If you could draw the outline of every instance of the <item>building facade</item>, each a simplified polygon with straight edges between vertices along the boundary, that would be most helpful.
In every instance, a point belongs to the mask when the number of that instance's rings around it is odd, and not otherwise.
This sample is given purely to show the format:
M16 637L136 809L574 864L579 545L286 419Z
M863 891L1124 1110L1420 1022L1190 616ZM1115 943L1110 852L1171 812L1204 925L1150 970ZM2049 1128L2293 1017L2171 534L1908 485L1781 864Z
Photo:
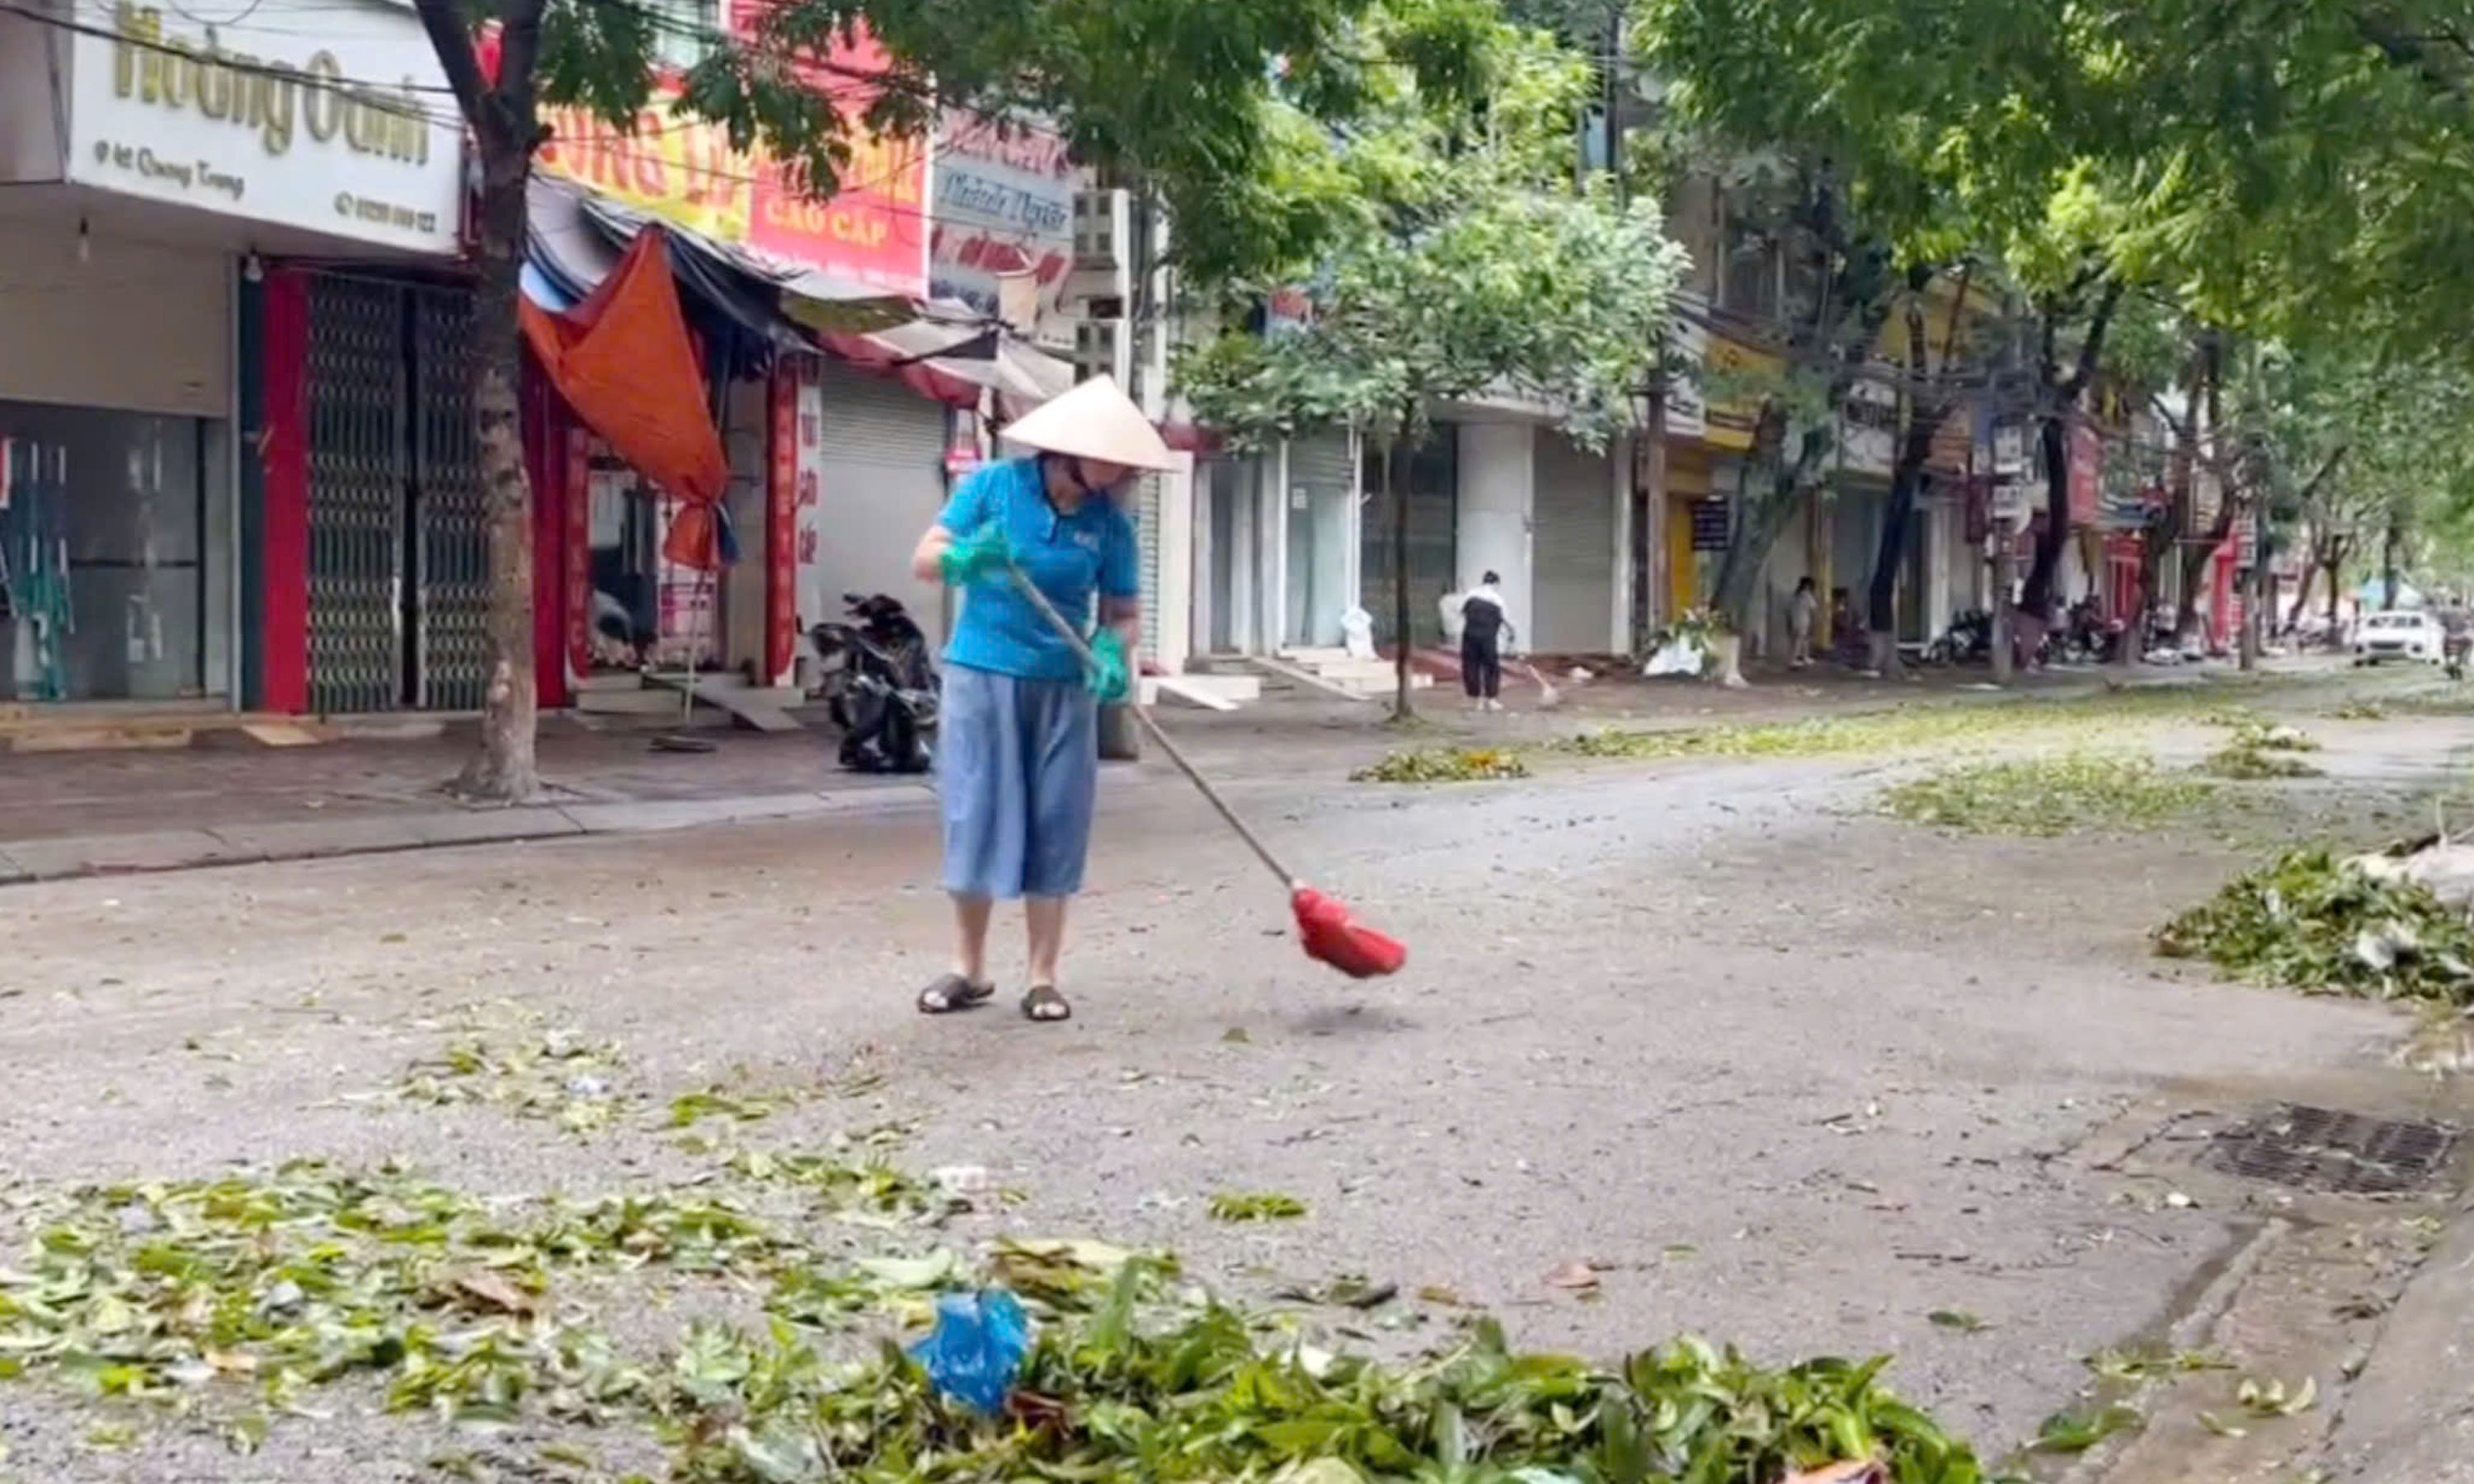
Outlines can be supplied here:
M311 451L268 443L262 363L269 266L298 256L402 282L450 269L459 250L463 181L460 128L435 111L444 81L411 11L376 0L338 0L313 35L256 13L210 27L176 9L123 3L100 11L39 1L0 18L0 702L231 707L250 704L312 638L310 589L348 547L423 539L419 526L384 532L310 524L299 487L267 489L269 467L304 464ZM456 647L460 618L445 577L436 592L376 592L407 627L337 642ZM359 383L323 388L298 420L324 432L331 455L363 414ZM399 299L384 329L404 356L423 335L440 357L439 326ZM352 315L339 307L321 353L346 356ZM391 458L413 458L413 417L392 425ZM284 327L306 337L315 319L300 301Z

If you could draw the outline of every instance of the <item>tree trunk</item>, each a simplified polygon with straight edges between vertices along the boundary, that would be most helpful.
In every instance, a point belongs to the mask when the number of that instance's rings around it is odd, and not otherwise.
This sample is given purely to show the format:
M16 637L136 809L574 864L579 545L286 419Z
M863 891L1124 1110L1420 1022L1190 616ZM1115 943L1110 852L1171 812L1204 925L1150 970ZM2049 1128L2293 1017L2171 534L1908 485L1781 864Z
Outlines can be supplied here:
M1407 462L1400 438L1386 442L1384 452L1388 503L1392 521L1391 541L1395 658L1395 720L1405 721L1414 717L1412 652L1414 643L1411 621L1412 610L1408 559L1409 491L1402 466Z
M1802 487L1796 473L1789 471L1768 475L1772 486L1768 496L1758 503L1746 500L1739 491L1729 546L1721 564L1712 606L1741 636L1751 633L1758 618L1758 588L1766 558L1787 517L1811 491Z
M2038 620L2049 622L2054 606L2060 562L2071 529L2068 424L2066 415L2043 418L2039 430L2040 459L2049 483L2047 525L2038 539L2020 607Z
M531 495L522 444L519 393L522 353L519 315L519 270L525 250L529 149L493 149L484 143L474 321L478 342L472 361L473 394L489 552L488 634L490 664L478 747L454 785L466 798L506 803L524 802L539 791L536 751L537 682L534 659L533 541Z
M2126 290L2126 279L2107 272L2070 373L2062 376L2057 354L2057 307L2049 307L2044 316L2044 343L2040 365L2045 403L2040 428L2043 460L2049 480L2048 525L2037 546L2021 605L2041 617L2050 617L2059 565L2071 532L2068 422L2095 376L2112 320Z
M2224 495L2218 515L2200 542L2185 544L2180 561L2181 602L2176 614L2175 636L2177 645L2187 650L2190 640L2199 630L2199 612L2195 597L2207 578L2208 569L2231 534L2239 505L2231 495Z
M2341 585L2343 556L2343 542L2332 540L2328 545L2325 568L2327 585L2326 614L2332 643L2341 618Z
M2315 579L2319 565L2319 542L2316 539L2304 555L2293 599L2283 626L2286 633L2297 630L2303 617L2307 614Z
M1933 439L1951 408L1943 406L1928 409L1911 419L1893 474L1879 548L1870 584L1867 617L1872 642L1872 665L1885 675L1895 676L1900 668L1896 631L1897 582L1904 568L1909 533Z
M1997 519L1992 526L1995 543L1991 612L1990 658L1995 684L2006 684L2011 680L2014 669L2012 609L2010 599L2013 577L2013 534L2005 522Z
M2383 611L2394 610L2398 605L2398 571L2403 534L2401 520L2392 506L2388 514L2383 534L2382 558L2382 579L2383 588L2381 606Z
M1666 459L1665 455L1666 390L1662 374L1654 374L1648 395L1648 414L1642 438L1646 440L1642 459L1640 487L1636 491L1632 533L1634 584L1631 598L1631 639L1636 662L1645 662L1650 654L1651 636L1656 629L1658 581L1663 569L1659 540L1666 512Z
M2243 570L2241 583L2243 601L2242 623L2239 638L2239 665L2243 671L2256 670L2261 657L2261 602L2266 543L2260 533L2254 532L2252 560Z

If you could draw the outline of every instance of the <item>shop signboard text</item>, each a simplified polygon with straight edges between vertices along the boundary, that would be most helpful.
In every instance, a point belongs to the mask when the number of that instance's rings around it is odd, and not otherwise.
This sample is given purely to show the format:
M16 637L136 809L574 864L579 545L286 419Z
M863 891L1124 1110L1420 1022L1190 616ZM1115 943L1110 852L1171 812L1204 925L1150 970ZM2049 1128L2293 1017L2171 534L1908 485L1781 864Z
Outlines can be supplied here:
M451 253L456 250L462 192L460 128L449 113L432 109L445 84L426 37L411 12L380 4L345 4L321 13L317 35L246 16L220 27L120 0L108 26L73 37L68 174L78 183L285 227L422 251Z

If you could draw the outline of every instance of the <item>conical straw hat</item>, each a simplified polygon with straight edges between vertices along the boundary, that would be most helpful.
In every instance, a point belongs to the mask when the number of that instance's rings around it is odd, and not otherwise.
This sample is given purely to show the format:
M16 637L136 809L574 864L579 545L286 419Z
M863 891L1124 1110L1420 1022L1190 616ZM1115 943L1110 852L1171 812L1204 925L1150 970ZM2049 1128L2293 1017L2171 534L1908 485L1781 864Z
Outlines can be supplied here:
M1106 374L1080 383L1005 427L1004 439L1029 448L1150 470L1174 468L1174 456L1152 424Z

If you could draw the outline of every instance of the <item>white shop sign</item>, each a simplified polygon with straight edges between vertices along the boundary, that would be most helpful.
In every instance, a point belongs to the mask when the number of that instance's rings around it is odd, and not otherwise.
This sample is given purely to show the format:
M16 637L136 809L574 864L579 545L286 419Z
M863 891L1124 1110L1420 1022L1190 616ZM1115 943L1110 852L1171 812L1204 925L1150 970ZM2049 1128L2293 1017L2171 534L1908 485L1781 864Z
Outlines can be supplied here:
M121 0L105 24L74 36L67 175L79 184L252 220L418 251L452 254L457 249L463 190L462 134L430 43L412 12L375 0L342 0L317 9L312 24L298 6L270 6L220 26Z

